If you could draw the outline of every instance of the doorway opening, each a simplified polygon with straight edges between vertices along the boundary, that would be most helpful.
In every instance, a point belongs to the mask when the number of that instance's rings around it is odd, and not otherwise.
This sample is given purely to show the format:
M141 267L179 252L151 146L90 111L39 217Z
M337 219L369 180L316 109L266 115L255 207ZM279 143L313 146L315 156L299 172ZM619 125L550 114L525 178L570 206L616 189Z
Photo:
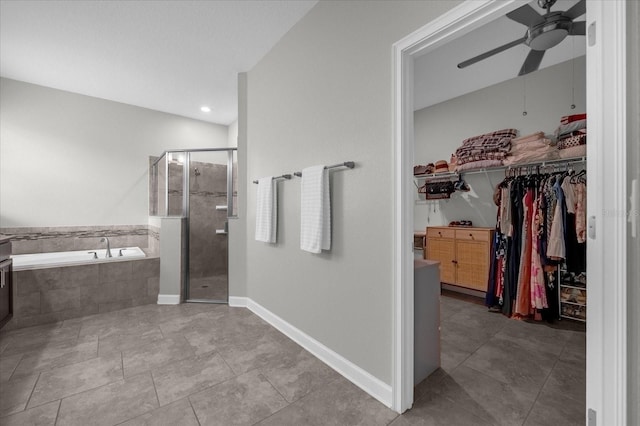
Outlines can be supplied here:
M626 229L621 224L602 216L601 205L614 206L625 212L626 181L624 162L625 106L625 68L624 54L625 16L624 5L616 2L590 2L587 14L588 45L586 67L587 99L598 99L587 106L592 144L587 147L587 167L591 174L593 183L589 189L587 210L591 228L587 257L591 287L588 308L592 320L587 326L587 389L586 404L589 417L598 423L620 423L626 412L625 346L626 314L625 298L626 272L622 263L626 261ZM394 81L395 101L394 124L395 156L394 275L394 343L393 406L399 413L411 408L413 401L413 285L413 209L415 188L412 174L414 145L413 93L414 63L416 58L520 7L524 2L473 1L464 3L394 45ZM599 373L613 364L615 373L605 378ZM606 257L617 266L614 271L606 267ZM607 383L614 393L602 394ZM605 118L605 105L608 115L613 114L617 119ZM604 297L603 284L606 280L608 295ZM604 173L606 163L606 170L616 170L611 174ZM607 151L602 142L607 139ZM607 192L603 188L615 188Z

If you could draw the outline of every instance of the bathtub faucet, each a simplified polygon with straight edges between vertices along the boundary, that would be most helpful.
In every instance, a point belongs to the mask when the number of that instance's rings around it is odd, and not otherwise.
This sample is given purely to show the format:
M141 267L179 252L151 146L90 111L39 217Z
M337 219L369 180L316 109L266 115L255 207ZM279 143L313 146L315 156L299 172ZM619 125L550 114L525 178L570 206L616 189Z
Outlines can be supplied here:
M101 242L106 242L107 246L105 258L111 258L112 256L110 249L110 243L108 238L107 237L103 237L100 241Z

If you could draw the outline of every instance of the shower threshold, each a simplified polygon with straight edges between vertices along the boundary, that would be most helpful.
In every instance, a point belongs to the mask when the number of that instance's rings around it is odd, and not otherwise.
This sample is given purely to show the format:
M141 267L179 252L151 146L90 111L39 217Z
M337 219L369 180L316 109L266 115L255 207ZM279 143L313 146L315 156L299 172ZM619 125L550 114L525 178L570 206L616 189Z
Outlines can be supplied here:
M228 304L228 300L223 300L203 299L188 299L183 302L188 303L196 303L215 304Z

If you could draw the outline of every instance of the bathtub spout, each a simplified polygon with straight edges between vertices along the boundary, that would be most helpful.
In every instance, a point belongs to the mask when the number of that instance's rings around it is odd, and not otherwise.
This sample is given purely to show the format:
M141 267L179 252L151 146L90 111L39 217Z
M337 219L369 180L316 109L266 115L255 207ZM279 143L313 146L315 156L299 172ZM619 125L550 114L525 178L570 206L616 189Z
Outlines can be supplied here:
M100 241L101 242L106 242L107 246L105 258L111 258L112 256L110 249L110 243L108 238L107 237L103 237Z

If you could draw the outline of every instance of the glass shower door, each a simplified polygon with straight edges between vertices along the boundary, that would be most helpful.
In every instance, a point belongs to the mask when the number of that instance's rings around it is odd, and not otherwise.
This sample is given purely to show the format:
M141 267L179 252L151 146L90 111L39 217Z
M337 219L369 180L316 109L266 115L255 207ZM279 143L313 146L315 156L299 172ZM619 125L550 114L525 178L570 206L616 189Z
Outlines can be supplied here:
M188 177L188 202L186 207L188 243L188 264L185 294L187 301L228 303L228 251L227 218L229 209L233 210L233 172L233 151L187 152L189 166Z

